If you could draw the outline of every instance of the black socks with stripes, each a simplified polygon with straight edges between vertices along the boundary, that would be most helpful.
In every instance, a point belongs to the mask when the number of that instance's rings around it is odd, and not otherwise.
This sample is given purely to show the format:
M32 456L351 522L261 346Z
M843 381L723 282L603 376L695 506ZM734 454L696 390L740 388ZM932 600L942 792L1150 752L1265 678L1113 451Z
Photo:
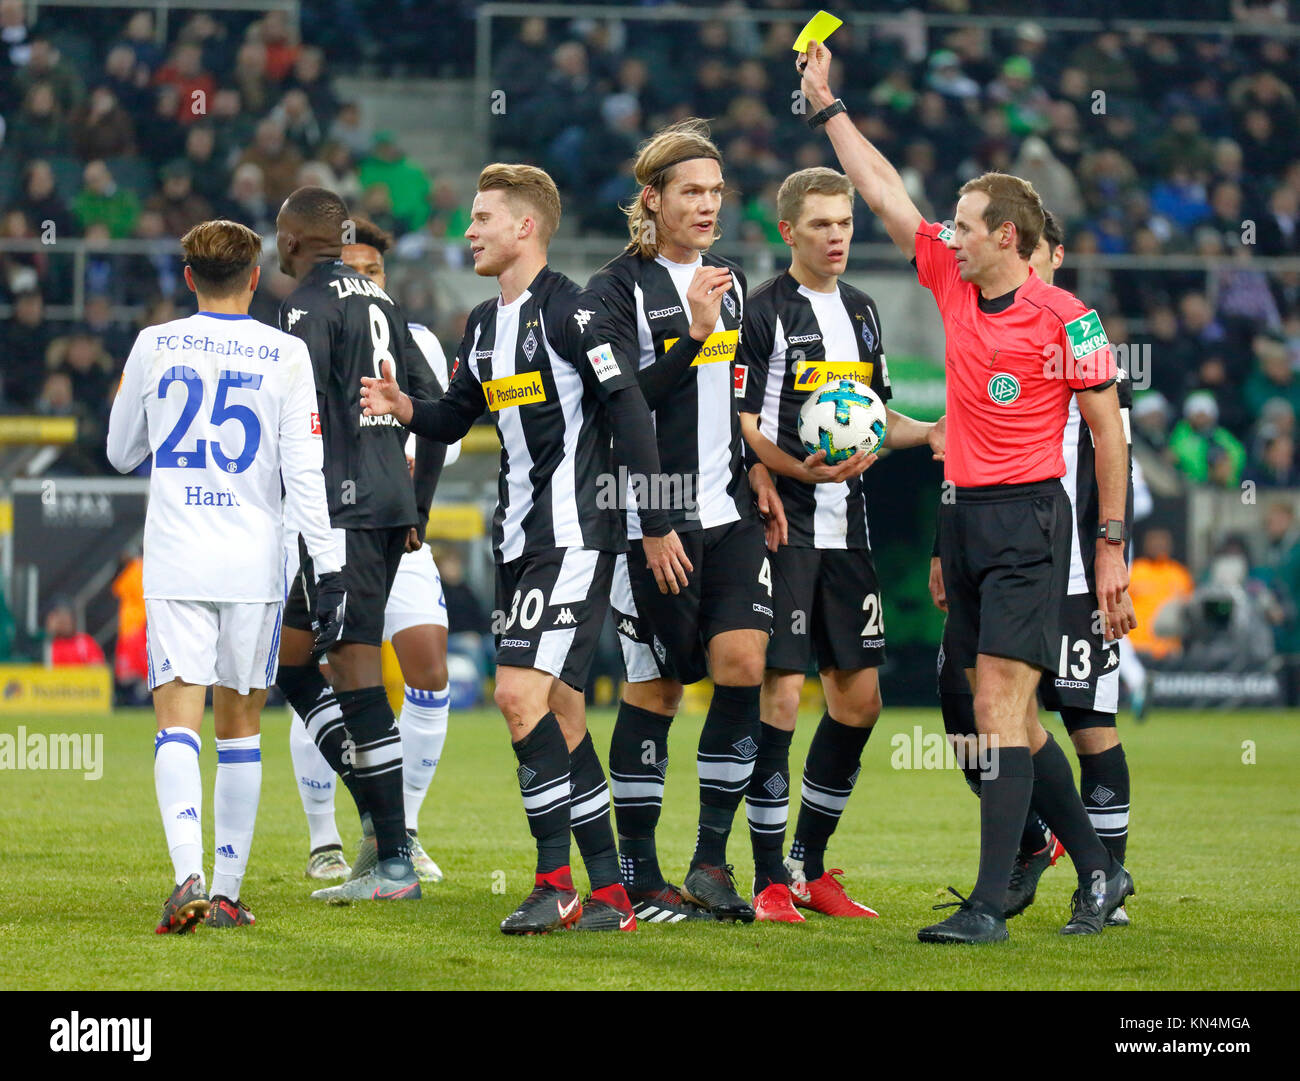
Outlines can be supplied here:
M629 890L650 891L664 886L664 879L657 861L655 834L661 811L668 758L667 740L672 718L621 701L611 740L609 766L614 812L619 838L620 862L624 884Z
M384 687L374 686L355 690L336 692L348 738L351 743L352 769L357 787L363 797L374 826L379 861L394 858L409 859L410 854L405 825L402 779L402 748L400 734Z
M345 742L347 737L338 701L317 664L296 666L280 665L276 685L301 719L319 751L350 792L360 814L365 815L368 811L361 788L357 785L351 763L345 757Z
M570 826L587 870L592 891L620 882L619 862L610 821L610 799L605 777L589 731L569 755L570 785Z
M746 795L747 813L755 868L754 881L755 896L772 883L786 883L786 875L783 863L783 845L788 816L789 790L789 751L793 733L765 723L760 725L757 757Z
M824 874L824 852L852 792L859 773L861 756L872 731L870 727L852 727L836 721L825 711L811 742L805 764L801 788L801 805L791 852L792 859L802 861L805 878L813 882Z
M758 686L729 686L717 684L701 733L697 754L701 806L696 850L691 865L725 865L727 839L738 807L750 782L758 747L760 690Z
M530 829L538 850L536 873L548 874L570 864L570 757L563 734L553 712L548 712L526 736L512 745L518 760L517 776Z

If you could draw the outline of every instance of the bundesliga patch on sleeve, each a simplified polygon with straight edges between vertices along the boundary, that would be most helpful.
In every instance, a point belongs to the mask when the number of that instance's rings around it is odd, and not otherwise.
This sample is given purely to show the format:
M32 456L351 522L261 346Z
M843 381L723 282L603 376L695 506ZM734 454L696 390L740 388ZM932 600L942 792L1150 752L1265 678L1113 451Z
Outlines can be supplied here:
M1073 358L1077 361L1110 344L1100 319L1095 310L1090 310L1067 324L1065 328L1071 347Z
M310 433L313 435L322 435L320 417L318 412L312 412L310 416Z
M598 379L604 382L619 375L620 370L612 352L612 348L607 342L588 351L587 356Z
M736 364L733 371L734 389L734 397L742 400L745 396L747 387L748 371L747 365Z

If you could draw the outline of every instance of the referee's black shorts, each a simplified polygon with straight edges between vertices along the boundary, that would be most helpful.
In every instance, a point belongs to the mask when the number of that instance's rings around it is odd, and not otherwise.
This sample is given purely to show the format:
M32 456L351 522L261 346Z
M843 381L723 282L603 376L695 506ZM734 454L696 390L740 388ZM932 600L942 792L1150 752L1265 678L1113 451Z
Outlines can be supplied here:
M941 504L939 518L939 544L948 610L944 639L945 660L962 668L973 668L980 653L1023 661L1040 669L1055 671L1057 664L1061 604L1068 584L1071 536L1074 520L1069 499L1059 478L1034 483L955 489L955 501Z
M346 550L343 577L346 594L345 613L339 641L381 646L384 639L384 614L390 592L402 557L410 527L344 529ZM310 558L300 537L301 569L291 582L284 610L284 626L311 631L316 602L315 578Z

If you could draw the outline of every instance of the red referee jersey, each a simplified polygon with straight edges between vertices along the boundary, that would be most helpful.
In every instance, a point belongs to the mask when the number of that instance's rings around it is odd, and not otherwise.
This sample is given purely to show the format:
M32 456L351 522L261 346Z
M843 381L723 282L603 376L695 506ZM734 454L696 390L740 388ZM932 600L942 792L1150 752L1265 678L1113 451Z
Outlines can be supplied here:
M1032 270L1009 307L994 314L979 310L979 287L961 280L953 251L945 244L951 233L940 223L924 223L915 234L916 264L920 283L933 293L944 323L947 425L945 479L960 487L1022 484L1064 476L1063 436L1072 392L1105 386L1116 377L1116 362L1097 313L1086 308L1071 292L1044 283Z

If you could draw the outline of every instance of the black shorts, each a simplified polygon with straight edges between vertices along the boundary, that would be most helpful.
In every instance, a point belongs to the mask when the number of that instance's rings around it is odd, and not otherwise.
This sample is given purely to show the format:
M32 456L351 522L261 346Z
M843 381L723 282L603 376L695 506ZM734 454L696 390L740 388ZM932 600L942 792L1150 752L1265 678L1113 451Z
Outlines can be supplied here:
M339 641L381 646L384 639L384 612L410 530L409 526L342 530L345 540L344 585L347 593L344 619ZM291 583L284 611L284 625L301 630L311 631L316 602L315 579L310 558L300 538L301 568Z
M496 610L492 616L497 665L536 669L551 674L578 690L584 689L609 605L610 586L615 554L576 546L528 554L496 568Z
M1039 697L1044 709L1051 711L1082 710L1093 714L1083 726L1072 722L1066 726L1071 731L1081 727L1109 727L1114 725L1114 716L1118 708L1119 680L1119 642L1105 642L1103 622L1093 593L1079 593L1066 596L1063 601L1056 663L1050 671L1044 672L1039 685Z
M784 546L769 557L772 571L774 609L773 630L767 653L767 668L805 673L814 657L818 669L855 670L882 665L885 655L882 599L870 549L820 549Z
M939 648L937 659L938 690L941 695L950 694L959 694L972 695L972 691L964 669L953 661L947 642L947 621L945 620L944 638Z
M716 634L739 629L755 629L771 634L773 594L771 572L762 524L756 519L743 519L737 522L679 535L693 570L680 594L661 594L652 572L647 567L641 542L633 539L628 555L619 557L615 572L611 603L629 682L643 682L662 677L688 685L708 677L707 644Z
M1014 659L1053 672L1058 664L1061 599L1066 595L1074 518L1069 499L1059 479L1028 484L956 489L956 501L940 504L939 543L948 611L944 640L945 655L962 668L974 668L978 653Z

